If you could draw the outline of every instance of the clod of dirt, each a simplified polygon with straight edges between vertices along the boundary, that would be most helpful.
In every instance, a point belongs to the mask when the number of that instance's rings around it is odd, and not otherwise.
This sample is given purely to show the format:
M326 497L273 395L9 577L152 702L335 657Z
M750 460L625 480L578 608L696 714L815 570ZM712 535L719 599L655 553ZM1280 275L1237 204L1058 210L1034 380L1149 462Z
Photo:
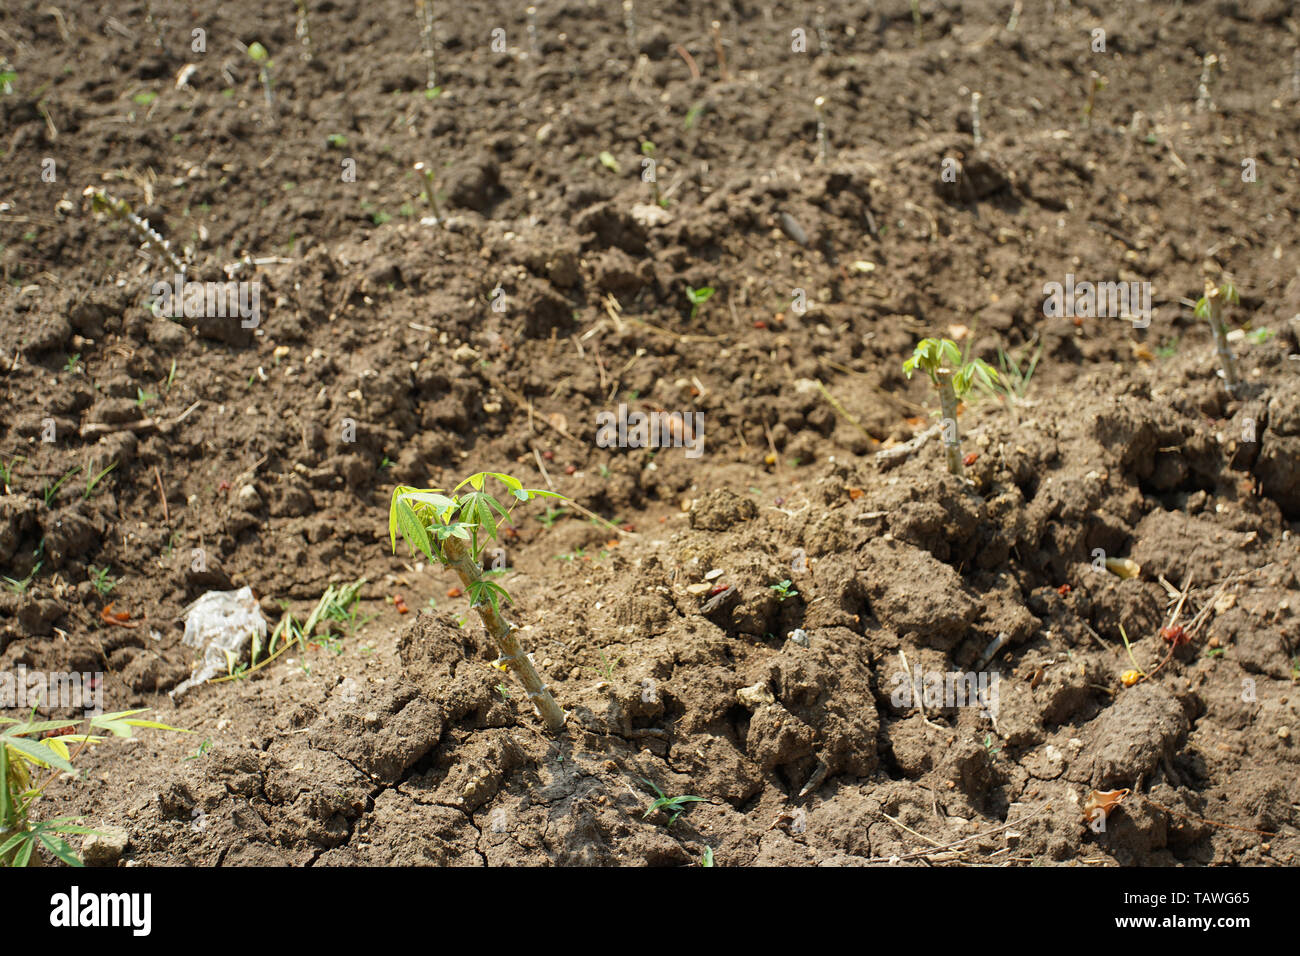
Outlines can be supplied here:
M1268 414L1268 429L1263 436L1259 457L1255 465L1255 472L1260 480L1263 493L1276 501L1288 518L1294 520L1300 517L1300 409L1296 408L1300 400L1300 388L1291 382L1270 400Z
M70 323L60 313L46 313L38 315L24 341L23 345L28 354L35 355L58 350L65 350L73 334Z
M7 494L0 497L0 563L6 563L14 556L18 549L23 536L36 527L39 508L35 499L16 494Z
M447 203L452 206L470 209L480 213L486 213L498 198L499 167L495 158L488 152L484 152L461 160L444 173L438 185L445 190Z
M1098 788L1134 787L1139 778L1149 778L1161 761L1172 757L1185 740L1190 724L1182 704L1162 684L1145 682L1122 693L1119 700L1087 727L1084 748L1070 772L1070 778Z
M690 512L690 524L692 529L711 531L723 531L733 529L741 522L755 518L758 513L757 508L752 500L740 496L726 489L718 489L708 493L693 503Z
M114 866L119 862L129 843L129 835L125 829L115 826L102 825L97 828L98 832L87 835L82 842L82 855L84 864L88 866L101 867Z
M961 578L952 567L933 558L929 553L882 540L872 540L859 554L860 570L873 611L882 623L904 637L911 636L923 643L946 650L954 646L979 613L979 606L966 590Z

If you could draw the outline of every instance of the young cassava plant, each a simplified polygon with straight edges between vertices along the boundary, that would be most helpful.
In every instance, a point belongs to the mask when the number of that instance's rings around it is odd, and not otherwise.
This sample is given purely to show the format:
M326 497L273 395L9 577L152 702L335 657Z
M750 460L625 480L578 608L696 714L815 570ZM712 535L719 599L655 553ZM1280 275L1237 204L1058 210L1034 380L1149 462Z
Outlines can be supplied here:
M82 862L64 840L62 834L87 834L96 832L72 823L72 817L33 821L30 813L48 785L64 773L80 776L73 763L83 750L106 740L106 734L130 739L134 728L150 728L188 733L161 723L136 718L143 710L130 710L87 718L85 730L78 732L77 721L0 718L0 866L24 867L32 863L35 850L41 846L69 866L81 866Z
M515 634L515 627L501 615L501 600L511 601L507 590L483 575L482 556L489 542L498 539L499 522L510 523L510 513L516 505L536 497L566 498L558 493L524 488L519 480L506 474L484 472L471 475L446 494L439 490L399 486L394 489L390 509L390 540L395 553L398 532L413 552L417 551L455 571L501 654L495 665L513 671L550 732L558 732L564 724L564 713L543 684ZM508 509L483 488L489 477L504 485L514 499Z
M1227 328L1222 316L1223 303L1236 304L1240 302L1239 292L1230 280L1217 285L1207 278L1205 284L1205 293L1195 306L1195 317L1206 319L1210 325L1226 389L1231 396L1237 397L1242 385L1235 358L1228 343Z
M918 368L927 374L940 396L941 430L948 470L952 475L962 478L964 473L957 422L957 410L958 400L968 394L977 381L990 385L998 381L997 372L979 358L966 361L956 343L949 339L925 338L918 343L912 356L903 363L903 371L909 379Z
M165 260L175 273L183 277L186 271L186 266L173 250L170 243L144 219L137 215L126 201L111 195L99 187L90 186L84 190L83 195L88 202L93 213L126 221L142 242L152 248L159 256Z

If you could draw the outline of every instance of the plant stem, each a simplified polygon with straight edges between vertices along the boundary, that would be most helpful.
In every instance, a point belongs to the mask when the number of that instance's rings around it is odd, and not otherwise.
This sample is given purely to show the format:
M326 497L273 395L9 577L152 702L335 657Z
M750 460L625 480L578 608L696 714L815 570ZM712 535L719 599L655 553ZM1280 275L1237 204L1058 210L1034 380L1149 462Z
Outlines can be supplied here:
M948 470L951 474L959 478L964 476L957 421L957 398L952 380L954 373L951 369L939 368L935 374L937 387L940 395L941 413L941 430Z
M1208 304L1207 314L1227 389L1230 395L1236 397L1241 384L1234 356L1228 344L1227 332L1221 317L1222 302L1221 291L1212 281L1207 279L1205 286L1205 297Z
M310 63L312 58L307 5L307 0L296 0L298 15L295 32L302 45L301 58L304 63Z
M514 672L550 732L557 733L564 726L565 715L541 680L514 633L515 627L501 616L490 603L482 603L476 608L486 628L494 639L502 657ZM481 580L482 571L461 540L455 537L448 537L441 544L446 563L457 573L468 593L471 585Z
M433 90L436 86L436 69L434 43L434 17L432 7L432 0L416 0L417 9L420 19L420 29L424 56L426 63L426 90Z

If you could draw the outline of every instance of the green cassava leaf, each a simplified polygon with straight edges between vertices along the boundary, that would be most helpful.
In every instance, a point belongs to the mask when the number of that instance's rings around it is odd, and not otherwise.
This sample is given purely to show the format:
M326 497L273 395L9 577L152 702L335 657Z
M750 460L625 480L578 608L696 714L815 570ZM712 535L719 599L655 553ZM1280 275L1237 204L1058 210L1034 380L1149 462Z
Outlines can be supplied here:
M410 504L404 499L399 499L396 506L398 526L404 539L413 550L417 549L424 552L429 559L433 560L432 545L425 525L419 518Z

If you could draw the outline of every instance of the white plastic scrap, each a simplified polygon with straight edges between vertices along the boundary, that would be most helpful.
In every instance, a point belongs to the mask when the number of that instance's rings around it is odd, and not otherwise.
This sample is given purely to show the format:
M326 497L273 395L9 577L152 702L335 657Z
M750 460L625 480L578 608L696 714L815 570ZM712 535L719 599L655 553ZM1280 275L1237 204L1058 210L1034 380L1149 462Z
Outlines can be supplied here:
M169 693L174 698L229 669L228 653L238 659L254 632L264 644L268 626L250 587L245 586L237 591L209 591L185 609L185 632L182 640L185 645L204 649L202 662L193 671L190 677Z

